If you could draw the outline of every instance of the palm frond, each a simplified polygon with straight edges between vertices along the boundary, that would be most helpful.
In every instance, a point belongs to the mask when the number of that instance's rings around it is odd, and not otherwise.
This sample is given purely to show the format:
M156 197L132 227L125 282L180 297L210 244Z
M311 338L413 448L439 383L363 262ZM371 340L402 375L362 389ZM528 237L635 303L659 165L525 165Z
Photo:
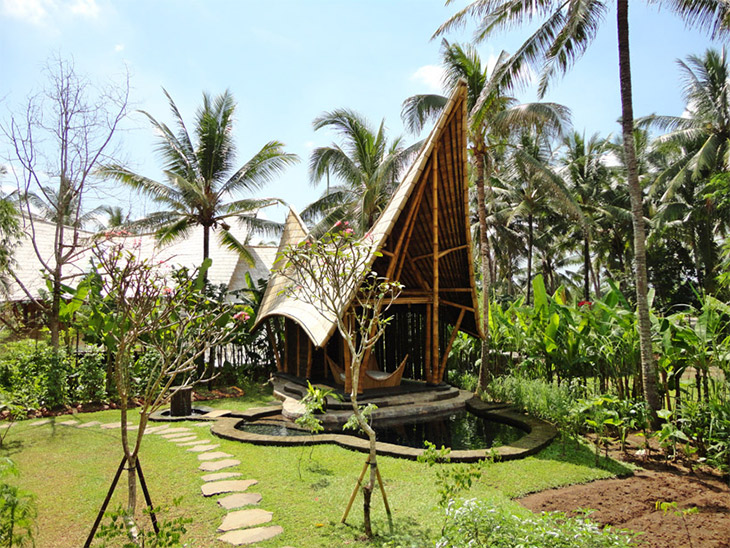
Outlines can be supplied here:
M221 186L217 194L220 196L242 190L250 192L261 189L279 175L289 166L299 162L299 158L296 154L284 152L284 144L277 141L272 141L266 144L227 181Z
M412 134L417 134L421 132L425 124L438 118L447 102L447 98L441 95L431 94L410 96L402 103L401 118L408 132Z

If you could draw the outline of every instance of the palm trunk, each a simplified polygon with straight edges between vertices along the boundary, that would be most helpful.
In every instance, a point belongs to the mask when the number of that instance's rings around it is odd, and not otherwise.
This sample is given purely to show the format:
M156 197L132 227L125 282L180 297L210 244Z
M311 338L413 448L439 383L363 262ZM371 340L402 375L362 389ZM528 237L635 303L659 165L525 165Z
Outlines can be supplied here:
M584 273L584 300L589 302L590 298L590 277L591 267L588 236L585 234L583 245Z
M475 183L477 190L477 202L479 223L480 239L481 272L482 280L482 329L484 337L481 348L481 361L476 392L484 391L489 381L490 372L489 363L490 343L489 332L489 308L490 278L488 260L488 242L486 212L485 183L486 174L485 155L476 149L474 157L476 165L476 174Z
M533 216L531 212L528 216L528 245L527 268L527 305L529 306L531 303L531 289L532 267L533 241Z
M641 366L644 396L654 416L661 406L656 384L656 368L653 356L649 314L645 240L645 230L643 216L643 198L638 176L633 129L634 122L633 113L629 39L628 0L617 0L618 47L622 114L622 127L625 159L631 204L631 209L634 234L634 251L637 309L638 314L641 356Z
M203 229L203 261L209 257L210 245L210 227L204 224Z

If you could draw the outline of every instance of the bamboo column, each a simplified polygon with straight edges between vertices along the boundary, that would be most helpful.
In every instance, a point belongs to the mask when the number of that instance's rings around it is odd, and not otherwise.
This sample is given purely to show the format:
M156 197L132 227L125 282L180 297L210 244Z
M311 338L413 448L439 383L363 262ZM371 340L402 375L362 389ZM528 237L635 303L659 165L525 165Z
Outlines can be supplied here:
M433 256L432 260L433 264L433 305L431 339L432 345L430 372L431 383L437 384L439 381L437 378L439 367L439 235L438 180L438 158L439 146L436 145L432 159L432 234Z

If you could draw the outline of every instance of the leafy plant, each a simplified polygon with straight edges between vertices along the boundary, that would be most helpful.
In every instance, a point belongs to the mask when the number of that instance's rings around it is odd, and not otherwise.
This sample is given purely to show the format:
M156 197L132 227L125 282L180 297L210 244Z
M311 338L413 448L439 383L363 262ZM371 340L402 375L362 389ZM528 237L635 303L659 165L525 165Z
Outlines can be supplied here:
M8 476L18 475L17 466L8 458L1 458L0 463L0 545L8 548L34 545L33 535L35 518L37 514L33 495L6 482Z
M128 530L125 522L126 514L125 510L121 507L114 511L105 514L109 521L101 525L96 537L101 542L94 545L100 548L105 548L109 546L108 541L113 541L120 538L123 543L121 548L176 548L184 546L182 542L187 530L187 526L194 520L182 516L171 519L159 519L171 510L170 506L151 509L145 507L144 512L148 515L153 511L157 519L158 532L153 529L141 529L138 533L136 542L128 539ZM174 498L172 506L176 507L180 505L181 498ZM117 542L112 545L118 546Z

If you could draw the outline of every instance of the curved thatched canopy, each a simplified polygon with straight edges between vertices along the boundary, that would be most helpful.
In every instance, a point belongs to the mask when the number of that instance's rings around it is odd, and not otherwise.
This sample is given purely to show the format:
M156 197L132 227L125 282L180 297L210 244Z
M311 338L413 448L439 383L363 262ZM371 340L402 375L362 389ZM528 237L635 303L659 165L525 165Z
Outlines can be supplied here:
M403 180L367 236L373 243L370 267L381 276L404 283L405 289L394 305L426 305L435 349L430 360L439 361L439 322L445 322L473 335L481 336L474 279L469 222L467 169L466 104L466 85L459 83L439 119ZM274 271L258 314L257 325L270 316L284 316L296 322L305 332L315 347L322 348L337 329L335 319L313 306L286 295L282 291L290 281ZM308 236L304 223L292 210L288 217L279 250L291 244L299 243ZM349 305L351 300L343 304L342 314Z

